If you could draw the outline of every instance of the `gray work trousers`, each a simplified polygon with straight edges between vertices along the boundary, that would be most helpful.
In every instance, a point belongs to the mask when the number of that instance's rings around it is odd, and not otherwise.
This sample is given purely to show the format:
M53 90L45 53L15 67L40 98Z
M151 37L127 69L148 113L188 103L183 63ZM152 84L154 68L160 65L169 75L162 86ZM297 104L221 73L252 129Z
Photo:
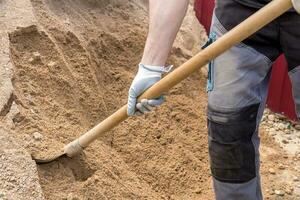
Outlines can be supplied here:
M216 199L219 200L263 200L262 196L259 171L260 164L259 157L259 149L260 141L258 133L258 129L265 105L271 68L272 64L281 53L284 53L288 62L289 75L292 82L294 99L295 99L297 113L300 117L300 15L294 12L288 12L252 36L241 43L233 47L211 62L209 66L208 93L208 116L209 148L210 162ZM212 23L210 39L216 40L232 28L238 24L257 10L237 3L233 0L217 0Z

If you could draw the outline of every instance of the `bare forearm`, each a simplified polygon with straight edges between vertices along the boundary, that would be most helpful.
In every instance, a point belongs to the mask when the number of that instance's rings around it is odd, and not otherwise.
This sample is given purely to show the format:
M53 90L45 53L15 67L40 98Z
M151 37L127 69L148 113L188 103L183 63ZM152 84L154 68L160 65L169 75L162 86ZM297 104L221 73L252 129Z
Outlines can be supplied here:
M168 1L156 0L149 0L149 9L150 15L149 26L149 30L144 52L141 63L148 65L164 66L169 55L172 46L178 31L181 25L186 12L188 6L189 0L172 0Z

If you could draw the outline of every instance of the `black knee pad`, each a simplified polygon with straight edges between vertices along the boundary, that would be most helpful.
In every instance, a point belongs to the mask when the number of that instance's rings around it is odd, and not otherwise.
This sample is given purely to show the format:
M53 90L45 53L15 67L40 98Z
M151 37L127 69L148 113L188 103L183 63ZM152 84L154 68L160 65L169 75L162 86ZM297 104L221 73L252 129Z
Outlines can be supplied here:
M255 149L252 140L252 135L255 133L257 124L257 116L259 104L232 111L225 111L213 110L209 105L208 112L209 147L209 151L211 167L211 171L214 178L222 182L235 183L241 183L246 182L252 179L256 176L255 155Z

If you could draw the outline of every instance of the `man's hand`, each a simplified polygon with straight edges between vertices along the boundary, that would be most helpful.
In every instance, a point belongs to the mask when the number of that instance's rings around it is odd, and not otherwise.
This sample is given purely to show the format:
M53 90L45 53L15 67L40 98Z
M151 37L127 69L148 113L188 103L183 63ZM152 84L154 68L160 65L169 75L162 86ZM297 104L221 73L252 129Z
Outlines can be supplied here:
M300 14L300 0L292 0L293 5L295 10Z
M170 67L166 67L168 68L157 66L151 66L147 65L139 64L139 67L138 72L133 81L129 90L127 115L128 114L129 116L136 115L140 115L149 112L156 106L157 106L161 105L164 101L164 100L163 96L160 97L156 99L149 99L151 100L144 99L139 103L137 103L137 97L142 94L142 93L161 79L163 73L169 72L168 71L172 68Z

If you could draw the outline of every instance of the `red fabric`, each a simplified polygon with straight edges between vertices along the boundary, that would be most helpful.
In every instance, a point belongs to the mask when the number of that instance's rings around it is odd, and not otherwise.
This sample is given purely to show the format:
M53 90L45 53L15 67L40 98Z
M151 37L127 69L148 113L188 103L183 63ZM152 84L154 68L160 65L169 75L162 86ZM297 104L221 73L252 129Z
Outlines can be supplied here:
M270 83L267 104L268 107L275 112L283 114L293 120L297 120L297 116L296 113L294 100L292 95L291 82L288 75L287 64L287 62L284 56L285 55L283 55L278 58L276 62L273 66L271 77L271 81Z
M204 27L207 33L209 33L209 31L211 24L212 15L215 3L214 4L214 0L195 0L194 4L194 8L196 15L196 16L199 21Z
M295 108L295 104L292 95L291 83L287 73L287 63L285 58L282 54L277 60L273 67L272 71L268 97L267 101L267 105L272 111L283 114L293 120L297 119ZM212 15L214 6L214 0L195 0L194 8L195 10L196 16L201 24L203 25L208 33L210 28Z

